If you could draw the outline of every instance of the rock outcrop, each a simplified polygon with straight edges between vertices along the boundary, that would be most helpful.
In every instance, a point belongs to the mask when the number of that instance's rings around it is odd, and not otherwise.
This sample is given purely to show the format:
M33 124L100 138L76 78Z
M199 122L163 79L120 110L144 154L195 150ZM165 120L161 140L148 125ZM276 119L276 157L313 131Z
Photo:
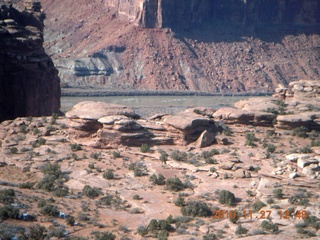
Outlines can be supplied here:
M66 113L66 116L69 120L69 137L77 142L99 148L116 148L120 145L129 146L140 146L144 143L151 145L179 145L184 146L191 143L195 143L200 148L208 146L215 142L215 136L218 130L212 119L192 112L184 112L173 115L158 116L151 119L141 119L134 113L132 109L119 105L100 102L81 102L74 106L72 110Z
M37 116L48 115L59 112L60 106L60 81L58 76L58 72L49 56L45 52L43 46L43 22L45 15L41 10L41 2L25 1L25 11L19 11L8 4L4 4L0 2L0 96L0 121L7 119L12 119L19 116Z
M253 98L235 103L235 108L221 108L212 114L215 120L222 121L227 124L240 124L258 126L274 126L278 128L291 130L303 126L311 130L316 130L320 129L320 116L319 112L320 108L320 82L317 80L301 80L299 81L291 82L288 88L281 85L277 88L273 98Z
M124 1L116 0L92 1L89 6L85 0L76 0L69 2L43 0L42 2L48 15L46 22L48 28L46 34L46 48L53 57L55 64L59 70L63 87L89 87L107 90L122 90L166 91L171 90L221 93L230 92L272 92L279 83L288 88L288 83L301 79L319 79L320 75L319 59L320 51L319 2L314 0L282 0L278 1L250 0L199 0L136 0Z

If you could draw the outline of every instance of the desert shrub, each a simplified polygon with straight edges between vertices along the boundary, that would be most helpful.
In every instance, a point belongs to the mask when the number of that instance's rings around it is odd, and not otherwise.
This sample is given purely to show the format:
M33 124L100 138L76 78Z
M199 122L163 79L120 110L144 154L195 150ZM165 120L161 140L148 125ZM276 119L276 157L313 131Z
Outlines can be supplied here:
M22 123L19 127L19 132L26 134L28 132L27 125L24 123Z
M88 166L89 169L95 169L95 167L94 163L89 163Z
M262 208L266 206L266 204L261 201L259 201L255 202L252 206L252 208L253 212L257 212Z
M112 153L114 158L120 158L121 156L121 155L120 151L113 151Z
M184 184L181 181L178 177L174 177L172 178L168 178L166 182L166 185L169 190L174 191L179 191L185 188Z
M217 161L214 159L210 157L208 158L206 158L205 161L206 164L217 164Z
M15 191L12 189L2 189L4 190L0 190L0 202L6 204L13 203L15 198Z
M226 129L223 130L223 134L226 136L231 136L232 134L232 133L229 127L226 126Z
M213 240L218 239L216 235L212 233L206 233L208 234L204 235L202 239L205 240Z
M272 144L268 144L266 148L267 153L274 153L276 149L276 146Z
M209 158L213 156L213 154L210 150L210 152L208 151L204 151L201 153L201 157L205 159Z
M313 151L309 146L305 146L305 147L299 149L300 152L303 153L312 153Z
M44 206L40 211L42 214L55 217L59 216L59 211L57 206L50 204L48 204Z
M102 193L102 192L99 188L88 186L90 185L85 185L82 191L83 194L88 197L93 199L100 196Z
M108 169L103 175L103 178L108 179L114 179L114 173L112 169Z
M183 161L187 159L188 158L188 154L185 152L177 150L174 150L170 155L171 158L178 161Z
M229 221L235 224L236 223L237 223L241 216L241 213L237 211L236 210L236 215L235 216L231 214L229 214Z
M90 157L96 160L98 160L101 154L100 152L98 153L99 152L94 152L90 154Z
M10 149L10 153L13 154L17 154L18 153L18 149L15 147L11 147Z
M136 193L133 197L134 200L140 200L142 198L137 194Z
M68 195L69 194L69 190L68 187L62 187L64 188L59 188L57 189L53 192L56 197L63 197Z
M282 198L284 194L283 195L282 189L275 189L273 192L274 197L280 199Z
M77 217L78 221L89 221L90 219L87 213L81 212L79 212Z
M10 205L5 205L1 207L0 208L0 220L5 220L9 218L16 219L19 217L19 209L16 208Z
M245 137L246 139L245 145L248 146L256 146L255 142L259 140L256 138L254 133L250 132L251 133L246 133Z
M116 237L113 233L109 232L94 232L94 234L95 240L112 240L116 239Z
M67 225L74 226L75 222L75 218L73 216L69 215L66 220Z
M150 146L147 144L145 143L140 146L140 151L143 153L149 152L150 150Z
M177 206L182 207L186 205L185 200L181 195L180 193L178 197L174 202L174 204Z
M278 232L279 228L277 225L265 220L261 223L261 227L265 230L268 231L272 231L270 232L274 233Z
M241 226L243 225L239 224L235 232L237 235L243 235L247 233L248 231L249 230L243 227Z
M34 187L35 183L36 182L24 182L26 183L21 183L19 184L19 188L26 189L32 189Z
M181 212L183 215L197 217L195 216L202 217L207 217L212 215L212 212L205 202L199 201L190 201L186 203L186 205L181 208Z
M82 148L79 144L73 143L75 144L71 144L71 150L73 151L77 151L82 150Z
M51 229L51 230L48 234L49 237L54 237L61 238L65 236L66 231L64 227L59 227L55 228Z
M152 174L154 175L151 175L149 179L151 183L152 182L153 184L160 185L164 185L166 184L165 177L161 174L160 174L157 176L156 174Z
M169 155L163 150L159 150L160 155L161 154L159 159L163 162L166 163L167 160Z
M54 164L49 163L44 165L40 168L40 169L42 173L52 175L58 178L62 176L61 166L57 163L52 163Z
M218 170L214 167L210 167L210 172L216 172Z
M307 131L308 133L308 128L307 128L303 126L293 129L291 134L292 136L296 136L302 138L307 138L308 136Z
M219 155L220 153L221 152L217 149L213 149L209 152L213 155Z
M148 234L148 229L145 227L140 225L137 229L137 233L141 236L143 237L144 236Z
M29 232L27 240L28 239L38 239L40 240L45 239L46 235L46 229L45 227L38 224L34 225L29 227Z
M220 204L226 204L230 206L233 206L235 203L235 195L231 192L227 190L223 190L219 192L219 195L218 200Z

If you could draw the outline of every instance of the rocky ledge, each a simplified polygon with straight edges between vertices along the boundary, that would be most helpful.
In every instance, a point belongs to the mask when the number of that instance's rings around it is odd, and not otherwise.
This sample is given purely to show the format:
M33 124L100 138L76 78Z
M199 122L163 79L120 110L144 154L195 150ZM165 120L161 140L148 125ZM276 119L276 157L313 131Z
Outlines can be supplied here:
M7 119L12 119L19 116L33 116L50 115L59 112L60 106L60 82L57 69L55 68L51 59L45 52L43 46L43 31L44 27L43 22L45 15L41 10L41 6L40 2L34 1L25 1L20 4L24 5L25 10L19 11L10 4L5 4L0 1L0 121Z

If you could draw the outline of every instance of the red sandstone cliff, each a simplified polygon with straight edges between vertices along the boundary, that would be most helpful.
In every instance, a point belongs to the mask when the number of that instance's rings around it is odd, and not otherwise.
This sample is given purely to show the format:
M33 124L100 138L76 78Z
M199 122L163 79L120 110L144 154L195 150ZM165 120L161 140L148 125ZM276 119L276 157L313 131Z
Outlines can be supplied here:
M26 1L25 11L19 11L8 4L1 3L0 8L0 121L21 116L35 116L50 115L55 112L59 112L60 106L60 81L58 76L58 72L49 56L45 52L43 46L43 21L46 15L41 12L41 6L39 2Z
M286 85L290 82L300 79L319 79L320 39L320 2L315 0L227 0L183 0L135 0L125 1L115 0L91 1L77 0L63 3L51 0L42 0L47 16L46 49L50 52L59 71L63 86L76 87L90 87L102 89L121 90L135 89L148 90L170 90L216 92L271 92L280 83Z

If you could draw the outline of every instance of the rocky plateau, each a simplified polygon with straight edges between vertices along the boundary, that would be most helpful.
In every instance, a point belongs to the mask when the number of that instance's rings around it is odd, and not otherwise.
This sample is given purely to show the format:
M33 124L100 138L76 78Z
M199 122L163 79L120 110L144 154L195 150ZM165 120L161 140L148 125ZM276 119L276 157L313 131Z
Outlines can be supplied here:
M54 239L68 235L68 239L199 239L300 239L304 238L318 239L320 235L319 195L320 173L320 149L319 104L320 88L319 81L301 80L289 83L289 88L279 84L272 98L253 98L237 102L233 108L210 109L201 107L191 108L177 114L159 114L149 117L140 117L130 107L102 102L81 102L63 116L51 116L20 118L4 121L0 125L0 156L2 160L0 167L0 237L30 237L34 234L38 234L36 239Z

